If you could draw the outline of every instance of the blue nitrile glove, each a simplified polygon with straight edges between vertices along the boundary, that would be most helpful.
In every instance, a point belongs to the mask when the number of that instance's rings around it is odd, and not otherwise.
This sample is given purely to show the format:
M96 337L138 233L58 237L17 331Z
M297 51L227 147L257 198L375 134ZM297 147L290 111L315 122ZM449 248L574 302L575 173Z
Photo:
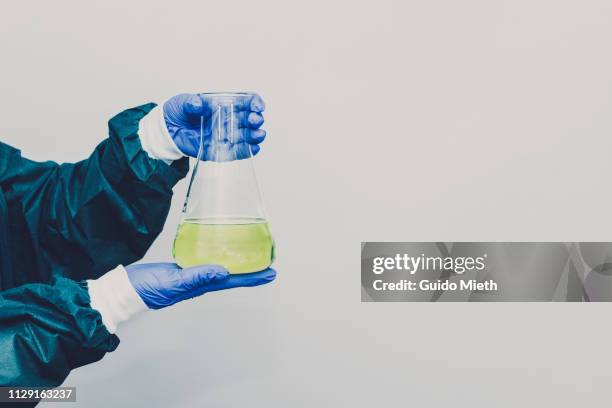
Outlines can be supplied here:
M201 117L204 117L204 132L203 136L205 147L210 141L211 137L210 128L207 123L211 118L213 111L209 94L180 94L166 101L163 106L163 112L168 131L172 139L180 151L187 156L197 157L200 144ZM264 121L262 114L265 108L265 104L260 96L255 94L251 97L244 98L236 108L238 113L239 142L235 149L232 159L243 159L258 153L260 149L259 144L266 138L266 132L260 128ZM202 160L215 160L211 151L204 148Z
M158 309L169 306L181 301L202 295L209 292L241 287L247 287L256 286L268 283L275 279L277 273L272 269L268 269L254 273L230 275L226 269L218 265L201 265L183 269L173 263L151 263L147 264L136 264L125 267L130 282L139 296L150 309Z
M151 309L159 309L196 296L209 292L240 287L256 286L268 283L275 279L276 272L270 269L248 274L230 275L225 268L217 265L203 265L182 269L174 263L152 263L132 265L125 267L120 265L97 279L87 281L87 286L91 307L99 312L103 323L110 333L114 333L119 325L140 312Z

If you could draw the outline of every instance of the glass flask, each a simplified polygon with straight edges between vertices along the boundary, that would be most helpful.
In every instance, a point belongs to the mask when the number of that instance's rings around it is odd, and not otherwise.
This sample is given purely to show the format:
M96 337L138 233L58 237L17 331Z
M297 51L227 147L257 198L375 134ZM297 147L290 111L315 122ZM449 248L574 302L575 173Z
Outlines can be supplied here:
M245 114L241 107L249 104L254 95L246 93L215 93L203 95L210 104L212 113L210 118L201 118L200 149L192 173L183 209L182 218L174 241L173 254L176 263L183 268L201 264L215 264L224 266L233 274L257 272L270 266L274 259L274 244L264 212L263 203L254 169L250 145L245 142L238 115Z

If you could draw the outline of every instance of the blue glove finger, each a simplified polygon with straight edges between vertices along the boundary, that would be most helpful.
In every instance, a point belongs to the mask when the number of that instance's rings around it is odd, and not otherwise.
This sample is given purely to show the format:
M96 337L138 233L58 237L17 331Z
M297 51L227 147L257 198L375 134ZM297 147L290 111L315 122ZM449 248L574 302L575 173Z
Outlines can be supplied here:
M263 142L266 136L266 131L261 129L255 129L250 131L245 134L245 141L250 144L259 144Z
M262 113L265 109L265 104L262 98L258 94L254 94L251 98L246 98L240 101L235 107L237 112L242 111L250 111Z
M229 272L223 267L219 265L199 265L183 269L179 269L179 274L183 287L188 288L201 288L214 281L223 280L229 276Z
M209 99L204 97L200 94L194 94L184 103L184 110L186 114L190 115L194 115L198 117L203 116L207 117L211 115L213 110L211 103Z
M250 107L252 111L257 112L263 112L265 109L265 104L262 98L257 94L255 94L251 100Z
M167 125L172 137L176 128L188 128L195 129L200 127L200 116L207 115L210 110L208 104L197 95L193 94L179 94L164 103L163 107L164 115Z
M209 285L216 283L220 283L228 279L229 273L225 268L219 265L200 265L179 270L180 282L180 286L184 293L178 296L179 301L199 296L209 291Z
M185 154L191 157L197 157L198 152L200 143L200 131L198 128L197 130L185 128L178 128L174 134L173 139L176 145L181 147L181 151Z
M260 127L264 122L264 117L259 113L251 111L241 111L236 113L237 121L237 128L245 128L256 129Z
M264 118L260 113L254 112L250 112L247 118L247 121L246 126L252 129L256 129L260 127L264 122Z
M250 145L251 153L253 156L257 155L260 150L260 145L259 147L256 143L255 145Z
M196 95L190 95L189 99L186 99L183 105L183 109L186 114L191 115L202 115L204 108L204 102L200 96Z
M276 271L270 268L259 272L244 274L236 274L234 275L230 274L228 278L222 281L215 281L208 284L207 287L206 292L218 291L240 287L251 287L266 284L272 282L276 276Z
M232 138L235 139L232 143L243 143L245 142L251 144L259 144L263 142L267 134L265 130L259 129L240 128L235 132L233 133Z
M184 116L184 107L185 103L191 99L192 95L190 94L179 94L164 103L163 108L164 112L164 116L167 122L172 125L178 126L182 125L181 121Z

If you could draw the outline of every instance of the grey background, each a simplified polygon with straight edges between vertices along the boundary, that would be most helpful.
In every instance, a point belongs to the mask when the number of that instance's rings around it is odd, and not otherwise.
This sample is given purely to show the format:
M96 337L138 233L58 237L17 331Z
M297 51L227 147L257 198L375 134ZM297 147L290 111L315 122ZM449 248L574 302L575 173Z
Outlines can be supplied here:
M610 400L610 304L361 304L359 247L361 241L525 241L610 241L612 117L612 2L518 0L506 1L270 1L111 1L99 2L13 2L0 12L0 137L34 159L76 160L85 157L106 134L106 120L122 109L184 91L257 90L266 98L268 139L256 166L278 246L278 281L269 287L215 294L137 319L120 330L121 347L98 363L75 371L64 384L78 386L78 406L216 407L413 406L427 407L604 406ZM168 260L185 186L184 181L176 189L176 201L164 232L145 259L149 261Z

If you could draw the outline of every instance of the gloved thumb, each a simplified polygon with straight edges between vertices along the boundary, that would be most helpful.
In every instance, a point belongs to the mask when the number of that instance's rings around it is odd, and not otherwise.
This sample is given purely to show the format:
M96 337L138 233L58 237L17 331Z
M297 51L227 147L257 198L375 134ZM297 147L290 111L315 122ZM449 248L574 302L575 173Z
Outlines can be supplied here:
M185 112L190 115L198 114L202 114L204 109L204 105L202 99L199 95L190 95L185 101L183 108Z

